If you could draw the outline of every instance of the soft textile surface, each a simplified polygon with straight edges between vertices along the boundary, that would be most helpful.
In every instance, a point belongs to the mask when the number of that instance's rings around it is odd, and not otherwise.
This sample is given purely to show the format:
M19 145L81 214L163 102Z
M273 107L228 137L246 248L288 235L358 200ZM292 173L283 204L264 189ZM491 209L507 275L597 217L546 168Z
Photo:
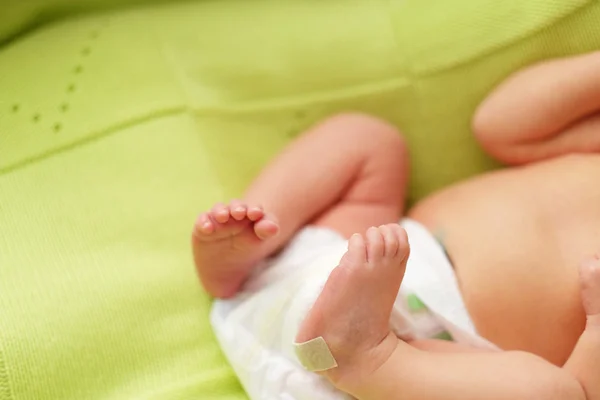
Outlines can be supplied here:
M456 0L450 5L445 0L275 1L228 0L146 4L118 10L110 8L117 0L1 2L0 49L0 400L58 399L244 399L242 391L216 344L207 320L209 302L196 281L189 252L189 232L196 213L218 199L236 195L267 159L300 131L322 117L345 109L374 113L402 127L411 147L413 168L411 194L413 200L445 184L494 166L478 149L469 132L469 116L484 94L512 70L544 58L588 51L600 47L600 5L594 0Z

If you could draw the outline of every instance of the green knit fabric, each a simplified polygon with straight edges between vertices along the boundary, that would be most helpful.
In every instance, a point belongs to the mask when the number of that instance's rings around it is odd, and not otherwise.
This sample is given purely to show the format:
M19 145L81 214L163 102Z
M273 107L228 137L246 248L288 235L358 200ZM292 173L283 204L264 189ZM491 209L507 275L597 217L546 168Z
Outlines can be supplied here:
M112 9L117 0L0 2L7 11L0 16L0 126L0 400L70 399L245 399L243 391L216 344L207 319L210 301L197 282L190 256L189 235L196 214L216 200L235 196L277 150L313 122L338 111L355 110L375 114L401 127L408 140L412 156L411 197L412 201L446 184L495 166L477 147L469 131L469 118L482 96L509 73L525 65L546 58L589 51L600 47L600 4L593 0L427 0L340 0L320 1L239 0L171 2L128 1L130 8Z

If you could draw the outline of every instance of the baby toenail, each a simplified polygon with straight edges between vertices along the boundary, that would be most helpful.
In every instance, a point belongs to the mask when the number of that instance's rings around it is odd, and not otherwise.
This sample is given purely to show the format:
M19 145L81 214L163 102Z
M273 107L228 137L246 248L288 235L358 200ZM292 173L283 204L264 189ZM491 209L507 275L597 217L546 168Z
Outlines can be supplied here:
M239 212L243 212L246 210L242 207L238 207L234 209L234 211Z

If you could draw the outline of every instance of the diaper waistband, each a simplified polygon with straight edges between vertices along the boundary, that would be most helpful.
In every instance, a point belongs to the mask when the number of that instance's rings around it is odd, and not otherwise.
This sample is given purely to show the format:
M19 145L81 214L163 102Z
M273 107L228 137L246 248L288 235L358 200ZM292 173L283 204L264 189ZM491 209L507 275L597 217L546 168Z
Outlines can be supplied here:
M427 228L418 222L409 218L401 220L401 224L406 231L411 249L406 271L400 292L403 297L413 294L436 316L439 322L452 337L455 341L478 347L489 348L498 348L479 335L465 306L454 270L447 256L444 248Z

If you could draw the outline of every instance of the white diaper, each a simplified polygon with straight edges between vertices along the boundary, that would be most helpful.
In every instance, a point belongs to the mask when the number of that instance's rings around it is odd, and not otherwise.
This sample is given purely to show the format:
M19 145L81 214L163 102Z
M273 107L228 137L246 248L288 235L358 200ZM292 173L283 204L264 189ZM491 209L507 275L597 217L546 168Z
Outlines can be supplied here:
M211 315L212 325L222 349L251 399L256 400L286 399L291 400L320 400L351 399L348 395L336 390L325 378L305 370L298 361L294 352L294 339L301 323L320 293L329 275L347 249L347 241L335 232L324 228L308 227L297 234L282 253L269 260L249 279L242 292L230 300L215 300ZM411 251L406 272L390 320L390 328L402 339L449 337L456 341L479 347L492 348L496 347L478 335L463 303L453 269L441 246L426 228L413 220L405 219L400 223L407 230Z

